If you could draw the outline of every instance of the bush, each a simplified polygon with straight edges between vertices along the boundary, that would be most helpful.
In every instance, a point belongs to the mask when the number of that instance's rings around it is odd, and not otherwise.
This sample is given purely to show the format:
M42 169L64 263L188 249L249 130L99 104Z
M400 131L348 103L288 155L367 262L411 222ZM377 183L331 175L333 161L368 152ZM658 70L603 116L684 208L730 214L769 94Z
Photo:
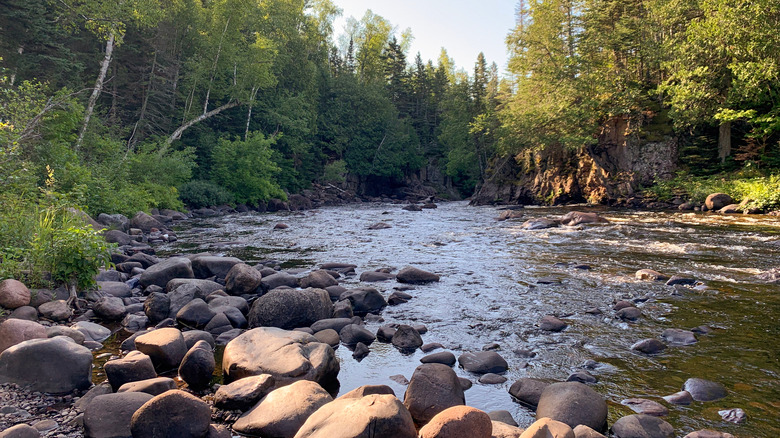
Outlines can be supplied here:
M324 168L324 172L321 180L326 183L342 183L346 181L345 176L347 172L346 163L344 160L338 160L328 164Z
M657 183L647 191L662 201L670 201L676 197L680 197L694 203L703 204L708 195L714 193L725 193L729 195L737 202L745 201L744 209L751 210L767 211L780 208L780 175L759 175L754 169L746 168L738 172L705 177L696 177L684 172L679 173L674 179Z
M276 176L281 170L272 159L273 153L271 146L275 140L266 138L260 133L251 133L246 140L237 139L233 140L221 139L215 147L212 153L212 179L233 194L236 202L250 204L263 200L274 198L286 199L286 195L282 190L276 180Z
M179 190L179 198L183 203L192 208L200 208L225 204L229 204L233 203L233 195L226 189L210 181L200 180L193 180L182 185Z

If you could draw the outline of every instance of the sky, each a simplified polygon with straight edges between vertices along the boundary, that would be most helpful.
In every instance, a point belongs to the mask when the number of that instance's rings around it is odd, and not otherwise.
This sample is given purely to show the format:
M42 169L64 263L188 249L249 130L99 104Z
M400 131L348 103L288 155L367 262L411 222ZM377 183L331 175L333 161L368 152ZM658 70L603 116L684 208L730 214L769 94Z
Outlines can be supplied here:
M458 69L462 68L471 74L479 52L483 52L489 65L494 61L502 72L506 68L508 55L506 51L505 38L515 23L515 0L332 0L335 4L343 10L343 14L334 24L334 32L337 36L344 33L346 18L351 16L359 20L368 9L388 20L397 30L396 35L400 36L401 32L407 28L411 28L414 38L406 60L411 63L419 51L424 61L432 60L436 65L442 46L446 49L448 54L454 61Z

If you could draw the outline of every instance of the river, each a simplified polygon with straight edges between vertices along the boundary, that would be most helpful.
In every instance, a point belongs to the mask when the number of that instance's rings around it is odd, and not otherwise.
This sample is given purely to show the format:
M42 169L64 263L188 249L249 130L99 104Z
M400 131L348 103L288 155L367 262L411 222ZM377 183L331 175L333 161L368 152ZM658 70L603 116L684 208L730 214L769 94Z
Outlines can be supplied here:
M610 220L612 224L525 231L520 228L526 218L563 215L573 207L525 208L523 220L496 221L499 211L493 207L471 207L463 202L450 202L422 212L403 211L400 205L374 203L325 208L301 213L243 214L185 221L176 230L179 240L160 249L160 254L208 252L238 257L250 263L273 259L288 269L312 268L323 262L354 263L360 271L411 265L441 275L441 282L416 287L410 302L387 308L382 315L386 322L366 324L372 332L385 323L423 323L428 329L422 340L442 343L457 355L495 342L510 366L504 385L477 384L477 377L457 368L456 373L476 383L466 393L466 404L485 410L508 409L522 427L532 423L534 413L512 400L507 388L521 376L563 380L590 359L600 364L590 372L600 380L592 387L609 399L609 422L633 412L619 402L625 398L642 397L659 401L671 410L666 418L679 436L706 427L745 437L779 437L780 428L780 285L758 281L755 274L780 265L780 221L778 217L599 209L589 209ZM388 378L400 374L410 378L424 352L405 356L387 344L373 343L368 356L359 363L343 345L337 351L341 365L340 379L342 393L364 384L388 384L402 398L405 387ZM639 339L658 337L667 328L689 329L705 324L713 330L694 345L668 348L657 356L644 356L629 349ZM667 405L660 397L680 391L684 382L694 376L725 384L730 394L721 400L684 406ZM633 278L635 271L645 268L693 277L704 284L695 288L672 287ZM611 309L614 300L641 298L642 317L634 324L617 319ZM547 314L561 316L570 326L561 333L541 332L536 325ZM721 420L718 410L741 407L747 414L747 421L738 425ZM387 297L397 282L371 283ZM361 285L356 276L340 279L347 288ZM532 358L519 357L512 350L529 349L537 354ZM381 221L392 228L368 231L368 226ZM602 316L584 313L593 306L603 310ZM290 226L285 230L272 230L279 221ZM553 281L549 284L538 284L540 278ZM584 263L592 269L573 268Z

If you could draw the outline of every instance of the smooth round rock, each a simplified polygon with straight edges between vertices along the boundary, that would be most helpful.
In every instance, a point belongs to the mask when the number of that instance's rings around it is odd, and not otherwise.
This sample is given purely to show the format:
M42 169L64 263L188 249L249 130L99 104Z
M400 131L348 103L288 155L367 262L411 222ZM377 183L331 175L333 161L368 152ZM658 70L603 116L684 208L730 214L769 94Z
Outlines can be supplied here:
M31 291L21 282L14 279L8 279L0 281L0 307L12 310L24 306L29 305L31 301Z
M725 387L722 384L699 378L689 378L685 383L683 389L688 392L695 401L714 401L726 397L728 394Z
M288 330L298 327L307 327L320 320L333 317L333 306L328 293L323 289L309 288L304 290L284 289L274 289L258 298L253 304L247 318L250 328L259 327L275 327Z
M275 388L275 380L272 375L265 374L261 375L246 377L226 385L221 385L214 395L214 403L216 407L226 410L238 410L245 411L253 406Z
M38 438L41 436L39 431L35 428L26 424L18 424L0 432L0 438Z
M534 378L521 378L512 384L508 392L522 404L535 409L537 406L541 397L542 392L550 385L550 383Z
M181 362L178 371L180 376L192 391L200 391L208 387L213 375L215 367L215 357L210 345L205 341L198 341L185 355Z
M404 397L404 403L417 424L424 424L428 422L438 413L450 407L465 404L465 397L459 380L452 368L442 364L422 364L415 369Z
M189 438L204 438L208 432L211 418L211 409L207 403L196 397L180 390L171 390L154 397L138 409L132 417L131 424L132 438L153 438L166 437Z
M42 304L38 307L38 311L43 318L58 322L67 322L73 317L73 311L65 300L56 300L48 302ZM121 308L124 308L123 303Z
M131 437L131 421L134 413L147 402L152 399L152 395L140 392L127 392L96 396L86 407L84 413L84 422L85 436L91 438L106 438Z
M426 363L438 363L443 364L448 366L452 366L456 363L456 359L455 355L451 352L447 351L432 353L421 358L419 362Z
M540 419L531 424L520 436L520 438L575 438L574 432L570 426L562 422L550 419L551 418L540 418Z
M419 438L491 438L493 426L492 421L487 413L472 407L466 406L455 406L446 409L434 416L429 423L422 427L419 432Z
M556 317L551 315L547 315L542 318L539 322L539 326L541 330L553 332L558 332L562 331L567 328L568 324L562 320Z
M354 438L373 437L416 438L417 434L411 414L395 396L390 394L368 394L362 397L350 397L346 394L338 399L321 407L308 418L298 431L294 438Z
M104 370L113 390L116 391L125 383L149 379L157 377L151 358L147 355L139 351L132 351L123 358L109 361L105 363Z
M117 393L128 392L141 392L156 396L168 391L171 390L177 389L177 385L175 381L168 377L157 377L149 379L125 383L117 391Z
M540 397L536 412L537 418L548 418L562 422L573 428L581 423L598 431L606 430L607 406L604 397L583 383L575 382L553 383L545 388Z
M621 404L627 406L637 413L661 417L668 415L669 412L667 408L659 403L651 400L639 398L631 398L620 401Z
M615 438L674 438L674 428L667 422L657 417L643 414L633 414L619 419L613 424L611 429Z
M396 276L397 281L401 283L416 284L423 284L433 282L437 282L440 280L440 276L414 267L406 267L400 270Z
M187 351L186 344L180 330L173 328L160 328L135 338L135 343L136 349L147 355L151 358L157 369L164 370L177 369Z
M403 352L412 352L424 344L419 332L409 325L399 325L394 333L391 341L394 346Z
M77 389L82 390L89 388L92 384L92 377L91 373L93 357L89 349L75 343L72 339L65 337L28 340L13 346L0 353L0 383L10 382L18 385L27 387L31 390L56 394L68 393Z
M459 365L467 371L479 374L496 373L496 374L505 372L508 368L507 362L497 353L493 351L483 351L479 352L467 352L462 354L458 359Z
M694 333L691 331L679 329L665 329L661 336L661 338L670 344L675 345L682 345L680 346L690 345L694 344L698 342Z
M652 354L656 354L666 349L667 348L665 344L659 340L654 338L650 338L648 339L640 340L631 346L631 350L637 351L648 355Z
M0 324L0 353L15 345L27 340L47 338L47 331L46 327L34 321L18 319L8 319Z

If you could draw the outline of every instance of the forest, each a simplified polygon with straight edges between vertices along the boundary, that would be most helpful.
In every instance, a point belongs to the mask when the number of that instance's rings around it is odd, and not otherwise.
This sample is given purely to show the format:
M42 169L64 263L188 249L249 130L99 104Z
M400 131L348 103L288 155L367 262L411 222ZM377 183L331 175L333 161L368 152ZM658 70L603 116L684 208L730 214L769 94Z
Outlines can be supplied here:
M0 229L5 260L17 259L42 226L46 212L76 207L92 215L229 204L251 205L297 193L316 183L356 188L365 195L386 195L421 174L443 174L442 197L468 197L489 177L497 162L555 147L574 151L592 149L608 123L620 120L626 135L644 139L675 138L679 154L665 157L679 167L677 177L648 188L660 197L699 196L691 188L723 187L765 209L780 206L780 4L772 0L521 0L516 7L516 27L507 35L508 69L498 70L507 60L487 60L481 54L472 66L457 67L444 49L434 62L408 52L413 30L402 30L369 10L363 17L349 19L343 33L332 24L341 12L330 0L127 0L119 3L94 0L3 0L0 7L0 197L4 207Z

